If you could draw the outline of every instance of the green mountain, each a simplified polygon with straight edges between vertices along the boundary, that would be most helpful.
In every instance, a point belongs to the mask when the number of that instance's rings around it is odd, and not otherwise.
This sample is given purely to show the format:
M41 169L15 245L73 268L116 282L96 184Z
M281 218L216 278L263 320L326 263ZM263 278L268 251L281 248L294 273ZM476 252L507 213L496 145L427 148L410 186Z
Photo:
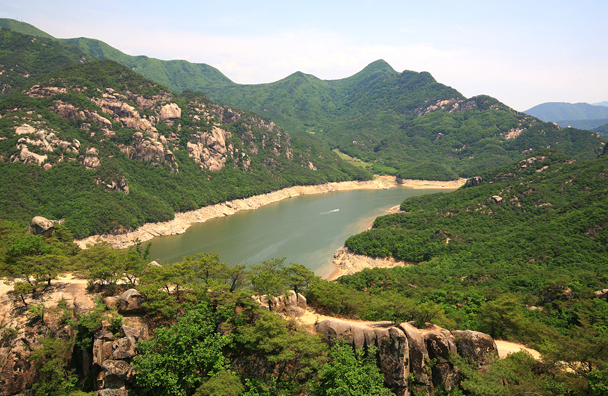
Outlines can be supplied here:
M608 118L604 118L602 119L595 119L573 120L566 120L558 121L557 124L561 127L565 128L570 127L579 129L592 130L608 122Z
M564 120L580 120L603 119L608 118L608 107L597 105L593 105L586 103L578 103L550 102L535 106L525 111L524 113L534 116L546 122L558 122Z
M375 172L387 171L405 178L453 179L459 176L470 177L480 171L508 163L537 149L551 147L580 158L592 159L603 150L603 140L588 132L561 128L513 110L491 97L481 96L468 99L454 89L439 83L427 72L395 72L385 61L376 61L355 75L341 80L325 81L298 72L283 80L270 84L209 88L205 92L215 100L267 115L291 131L312 134L348 155L373 163Z
M605 137L608 137L608 122L606 122L606 123L592 129L592 131L596 132Z
M40 38L55 39L54 37L47 33L37 28L32 25L27 23L5 18L0 18L0 28L9 30L17 32L22 34Z
M64 39L62 42L77 47L97 59L110 59L126 66L145 77L165 86L173 92L179 93L185 90L198 91L202 92L205 88L213 86L229 86L236 85L216 69L206 64L196 64L181 60L165 61L144 56L132 56L125 54L101 41L87 38Z
M436 258L441 263L459 263L450 270L458 277L473 273L477 276L491 275L489 282L499 285L515 283L519 272L530 272L537 275L535 282L545 283L542 278L547 271L556 273L578 271L582 282L597 287L601 286L595 274L606 269L608 262L605 253L608 240L608 229L605 222L608 217L608 196L604 193L607 187L608 155L603 155L593 161L581 161L553 150L544 149L514 163L480 174L454 193L417 197L405 201L401 206L402 213L381 217L376 220L372 230L351 237L345 244L355 252L372 256L392 256L406 261L421 262Z
M46 73L76 63L90 61L96 59L77 48L63 43L52 38L42 38L21 34L3 27L0 31L0 97L21 89L32 81Z
M76 237L128 230L147 222L164 221L173 218L174 211L185 211L220 202L265 193L288 186L370 178L370 174L343 161L333 152L320 148L308 139L292 136L270 120L247 112L211 102L205 95L188 91L178 95L115 62L106 60L75 64L50 73L0 101L0 181L2 185L0 211L4 219L28 222L35 214L54 219L64 218Z
M57 40L61 42L78 48L93 58L102 60L107 59L113 60L134 70L143 76L165 86L173 92L179 93L185 90L200 91L209 86L231 86L235 84L226 77L218 70L206 64L196 64L181 60L165 61L145 56L130 56L118 50L99 40L86 38L56 39L50 35L28 24L10 19L0 19L0 27L8 29L26 35Z
M480 96L468 99L454 89L439 83L427 72L397 72L382 60L374 62L355 75L344 79L327 81L299 72L273 83L253 85L236 85L209 65L128 56L100 41L82 38L66 40L95 57L114 60L157 82L164 84L175 92L190 90L205 92L212 100L269 117L292 134L315 139L327 148L334 149L368 163L373 173L390 173L401 177L445 180L472 176L480 171L506 164L535 150L551 147L581 159L591 159L603 151L604 140L593 133L569 128L563 129L551 123L544 123L533 117L515 111L489 96Z

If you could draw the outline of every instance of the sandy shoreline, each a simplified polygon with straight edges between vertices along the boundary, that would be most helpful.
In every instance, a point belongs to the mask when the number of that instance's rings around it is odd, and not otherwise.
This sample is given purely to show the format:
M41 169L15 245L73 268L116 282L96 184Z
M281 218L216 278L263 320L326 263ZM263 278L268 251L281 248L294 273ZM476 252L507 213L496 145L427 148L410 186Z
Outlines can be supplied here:
M304 195L321 194L330 192L363 189L386 189L401 186L416 189L438 188L453 189L460 187L465 183L466 179L448 182L401 179L391 176L380 176L371 181L358 182L354 181L330 183L319 185L290 187L270 193L208 206L196 210L185 212L177 212L174 219L166 222L147 223L133 231L124 234L116 235L107 234L91 236L74 242L82 248L86 248L104 242L108 243L111 247L122 249L132 246L138 241L145 242L155 237L180 234L184 233L192 224L204 222L211 219L231 215L243 210L253 210L285 199Z

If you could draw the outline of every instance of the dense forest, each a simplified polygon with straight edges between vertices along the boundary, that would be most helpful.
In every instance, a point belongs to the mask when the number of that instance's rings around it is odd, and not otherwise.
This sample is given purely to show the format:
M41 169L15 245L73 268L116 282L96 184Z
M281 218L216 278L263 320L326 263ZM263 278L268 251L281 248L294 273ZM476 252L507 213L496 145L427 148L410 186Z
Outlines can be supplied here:
M111 296L134 287L145 297L145 319L153 331L150 340L140 342L132 364L136 372L134 393L173 395L351 395L391 394L380 374L376 349L356 351L343 343L325 344L296 321L262 310L250 295L279 296L292 289L302 294L318 312L335 316L375 321L408 322L423 329L430 322L451 330L466 329L484 332L495 338L525 343L543 353L540 361L523 352L489 362L482 370L456 355L450 359L462 375L459 385L450 389L434 388L432 395L515 395L525 393L549 395L604 395L608 386L608 322L606 238L606 200L608 157L583 162L553 150L542 150L514 163L479 175L456 192L415 197L402 202L403 212L378 218L372 230L349 238L346 245L357 252L375 256L395 256L416 264L390 269L370 269L329 282L319 278L300 264L286 264L283 259L268 259L248 268L223 264L217 255L201 254L167 266L149 265L146 246L138 245L124 252L101 245L82 251L73 244L70 230L60 225L53 237L31 236L18 223L0 221L0 270L14 288L10 298L28 312L31 320L51 323L59 313L29 302L53 284L59 272L72 271L87 279L90 290ZM34 385L35 394L56 395L90 391L92 381L72 370L70 355L92 348L94 335L105 329L119 329L124 318L101 302L90 313L73 315L63 311L64 324L72 328L71 336L59 339L50 332L39 340L42 346L31 358L44 380ZM8 343L18 332L4 328L3 337ZM413 395L429 395L428 390L412 387Z

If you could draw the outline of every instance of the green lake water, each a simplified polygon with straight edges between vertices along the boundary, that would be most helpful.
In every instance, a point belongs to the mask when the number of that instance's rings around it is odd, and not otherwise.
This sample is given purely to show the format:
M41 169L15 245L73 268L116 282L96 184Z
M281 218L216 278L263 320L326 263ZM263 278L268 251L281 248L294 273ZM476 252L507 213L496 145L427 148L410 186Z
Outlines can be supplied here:
M335 269L331 263L335 250L342 246L348 237L368 228L376 217L382 215L389 208L399 204L408 197L432 193L452 191L435 189L416 190L402 187L385 190L357 190L296 197L268 205L256 210L242 211L230 216L209 220L203 223L193 224L184 234L152 238L151 258L161 263L173 263L181 261L184 256L191 256L202 252L219 254L220 260L226 263L252 265L264 259L286 257L286 264L293 263L303 264L322 277L328 277Z

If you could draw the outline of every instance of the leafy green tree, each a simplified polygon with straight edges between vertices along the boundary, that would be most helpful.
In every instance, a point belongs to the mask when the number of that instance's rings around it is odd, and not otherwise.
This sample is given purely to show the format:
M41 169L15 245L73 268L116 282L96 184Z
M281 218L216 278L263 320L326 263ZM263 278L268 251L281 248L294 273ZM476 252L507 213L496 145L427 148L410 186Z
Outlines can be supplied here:
M211 312L208 302L201 301L197 304L186 307L185 313L177 319L177 324L167 328L157 328L152 339L138 343L140 354L134 358L133 366L137 374L137 381L149 394L160 395L191 395L201 384L208 375L213 375L225 369L227 362L222 352L223 348L231 342L231 336L218 334L216 330L218 324Z
M284 262L286 258L275 258L261 261L260 264L251 266L250 271L251 272L250 279L253 292L257 294L267 295L269 297L276 297L285 294L287 287L287 279L285 275L285 267Z
M246 375L252 378L256 378L267 384L274 383L274 393L282 391L292 394L302 390L306 381L317 371L326 358L326 345L322 343L320 337L311 335L307 330L297 325L296 321L288 321L271 312L265 311L250 325L244 326L239 329L240 334L236 337L236 341L245 347L249 355L248 360L264 362L259 366L255 366L251 371L247 371Z
M316 277L314 273L305 266L300 264L293 263L289 265L291 266L285 268L284 270L286 277L287 287L295 292L296 296L300 293L304 293L315 279Z
M367 354L362 349L356 350L342 341L338 341L332 348L330 352L331 361L323 366L319 372L319 383L313 388L312 395L317 396L356 396L379 395L389 396L393 393L384 386L384 378L376 364L375 349L370 349Z
M478 319L482 324L488 333L494 338L499 338L518 333L525 323L525 318L521 312L521 307L517 297L511 294L506 294L501 296L497 299L489 302L481 306Z
M89 248L80 252L76 259L85 272L90 285L98 283L103 286L115 285L119 279L121 279L124 273L124 260L128 253L113 249L106 245L101 244Z
M186 278L190 276L180 271L179 264L174 265L150 266L141 277L137 290L146 296L146 300L142 305L147 309L149 314L153 316L158 315L163 318L170 319L179 312L181 300L180 287L186 283Z
M77 376L69 371L68 364L72 353L73 341L53 338L41 338L41 347L33 350L29 358L32 362L34 368L40 375L39 380L34 383L33 390L37 395L63 396L76 388Z
M234 373L228 370L223 370L208 379L198 388L194 394L194 396L241 396L246 391L239 377Z

